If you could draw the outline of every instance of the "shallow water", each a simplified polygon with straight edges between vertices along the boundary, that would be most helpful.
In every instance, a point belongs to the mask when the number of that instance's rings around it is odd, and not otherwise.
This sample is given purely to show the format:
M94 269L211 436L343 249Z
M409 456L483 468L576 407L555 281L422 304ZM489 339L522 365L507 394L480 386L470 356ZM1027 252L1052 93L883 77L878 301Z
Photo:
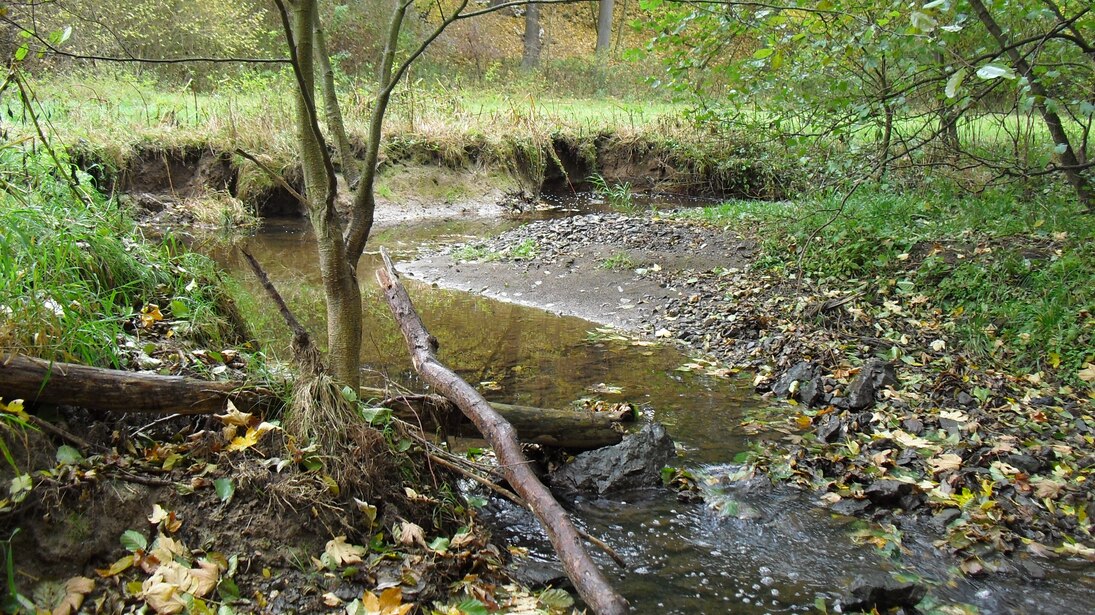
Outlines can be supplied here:
M816 598L830 600L844 592L855 578L885 579L898 568L871 546L858 544L850 537L864 522L829 514L804 493L755 480L729 484L721 495L722 513L702 505L680 504L671 493L656 490L605 499L585 498L570 503L578 523L613 546L631 565L622 573L602 554L595 555L621 592L642 613L784 613L812 611ZM745 407L762 402L752 395L748 380L727 380L676 370L688 359L674 348L615 341L588 321L404 280L427 327L440 341L439 357L494 401L559 408L585 396L636 403L647 417L662 421L683 452L679 465L720 475L729 471L725 466L748 442L735 428ZM1046 574L1041 581L1017 574L946 585L948 563L931 555L930 535L914 528L905 530L905 572L919 575L932 585L931 599L945 603L965 603L984 613L1095 613L1095 571L1091 565L1038 561ZM301 319L314 331L323 331L323 312L313 238L303 221L272 222L246 242ZM359 266L367 305L363 369L376 385L386 376L413 389L423 388L410 368L405 346L370 273L380 266L379 256L367 255ZM431 222L387 229L369 245L386 245L397 261L412 258L421 249L501 230L514 222ZM483 513L505 537L529 546L534 557L549 557L550 550L534 520L522 511L496 502ZM216 257L257 294L258 290L235 253L213 250ZM274 352L289 338L272 314L259 332Z

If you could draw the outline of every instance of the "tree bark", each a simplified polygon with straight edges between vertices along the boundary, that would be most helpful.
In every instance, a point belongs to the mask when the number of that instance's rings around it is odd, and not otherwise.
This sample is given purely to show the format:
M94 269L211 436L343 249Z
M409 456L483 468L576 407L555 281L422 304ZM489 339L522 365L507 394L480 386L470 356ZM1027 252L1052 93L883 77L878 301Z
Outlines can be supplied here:
M322 134L319 129L315 104L315 33L317 18L314 0L301 0L295 4L295 24L290 26L283 0L276 0L283 15L284 27L298 84L297 101L297 131L306 188L305 194L309 207L309 218L316 236L320 268L326 301L329 365L333 377L342 384L356 389L360 381L360 357L362 334L361 295L354 268L349 259L341 224L334 204L337 190L334 171Z
M1034 96L1034 105L1042 116L1055 145L1064 147L1064 151L1058 155L1065 177L1073 187L1080 203L1089 213L1095 213L1095 193L1080 167L1080 163L1059 115L1047 106L1046 101L1049 97L1049 93L1034 73L1031 66L1016 47L1010 44L1009 39L981 0L970 0L970 5L977 17L997 42L998 46L1006 51L1016 71L1027 79L1031 92Z
M344 121L338 101L333 69L331 63L322 26L317 14L315 18L315 43L314 50L320 73L320 83L324 104L325 119L329 131L335 140L339 155L339 159L343 175L351 188L356 187L360 174L358 163L353 156L352 147L349 140Z
M428 333L399 280L387 254L382 250L386 267L377 271L377 278L385 292L385 297L400 327L411 354L414 367L424 380L457 404L474 423L493 449L504 477L526 502L545 530L568 576L583 599L597 615L621 615L628 612L628 602L610 586L582 544L580 536L562 508L531 470L519 446L514 428L492 408L477 391L436 359L437 340Z
M239 382L213 382L178 376L138 373L57 362L17 355L0 359L0 396L7 400L22 399L28 402L78 406L107 411L194 414L206 414L224 411L228 399L244 410L269 406L274 399L272 392Z
M524 25L522 69L531 71L539 66L542 45L540 34L540 4L528 4L526 8Z
M614 7L614 0L599 0L599 7L597 25L597 39L595 52L598 57L606 57L610 49L612 28L612 19Z

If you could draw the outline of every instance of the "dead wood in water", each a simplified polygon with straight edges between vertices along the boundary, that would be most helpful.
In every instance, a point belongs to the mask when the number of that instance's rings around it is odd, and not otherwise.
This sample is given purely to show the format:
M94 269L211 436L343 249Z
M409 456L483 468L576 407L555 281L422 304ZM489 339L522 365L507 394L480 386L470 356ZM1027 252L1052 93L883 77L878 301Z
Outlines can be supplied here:
M430 384L452 401L474 422L479 431L495 451L502 473L513 488L528 504L530 509L544 528L568 576L583 599L597 615L621 615L628 612L628 602L611 587L584 547L581 537L564 510L531 470L518 442L516 430L470 385L436 359L437 341L426 329L398 278L387 252L381 249L386 268L377 270L377 278L385 292L385 297L407 343L415 370Z
M514 426L521 441L574 450L590 450L620 443L623 435L623 422L632 418L631 409L625 409L609 412L539 408L490 402L490 406ZM376 404L392 409L399 418L415 423L409 416L416 417L424 431L431 432L439 429L445 434L466 437L479 437L479 431L452 401L440 395L425 394L391 396ZM363 392L384 395L383 391L363 388Z

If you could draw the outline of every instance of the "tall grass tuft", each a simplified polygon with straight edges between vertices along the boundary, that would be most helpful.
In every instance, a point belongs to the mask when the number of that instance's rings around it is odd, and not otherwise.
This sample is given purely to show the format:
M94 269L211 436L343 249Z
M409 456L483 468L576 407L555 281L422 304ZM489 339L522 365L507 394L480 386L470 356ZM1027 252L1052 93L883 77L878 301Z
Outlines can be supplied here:
M113 200L106 199L93 188L90 177L73 167L60 169L44 156L11 147L0 150L0 351L24 353L56 360L121 367L124 355L118 345L126 340L124 325L145 306L153 302L177 319L179 330L200 343L219 343L229 335L233 324L223 316L230 302L219 284L211 261L182 249L169 238L157 246L146 242L128 214ZM60 173L71 174L88 200L77 199Z

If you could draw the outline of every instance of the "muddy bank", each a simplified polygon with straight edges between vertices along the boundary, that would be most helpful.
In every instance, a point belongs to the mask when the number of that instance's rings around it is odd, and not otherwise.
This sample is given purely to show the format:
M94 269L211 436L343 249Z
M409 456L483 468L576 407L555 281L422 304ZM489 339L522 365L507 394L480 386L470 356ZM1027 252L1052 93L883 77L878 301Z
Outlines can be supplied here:
M1055 561L1095 560L1090 538L1095 506L1091 473L1095 463L1091 402L1080 392L975 361L963 351L944 312L933 307L929 292L893 292L872 296L832 281L823 286L776 277L751 263L753 244L749 239L723 230L660 217L595 214L560 220L535 222L485 242L469 244L410 263L405 270L424 279L624 327L657 338L676 340L731 367L756 370L755 387L777 404L751 412L741 424L725 427L733 435L753 435L758 443L744 470L811 489L821 505L839 514L869 518L880 527L873 543L893 554L901 553L901 528L925 527L936 534L932 548L951 556L960 575L975 577L993 572L1040 576ZM691 367L704 373L718 370L699 360Z
M435 142L421 135L397 134L384 141L376 193L380 209L377 222L386 224L425 217L451 217L475 212L495 216L504 208L523 208L534 204L541 195L570 194L591 189L590 178L600 174L609 185L624 185L637 192L720 198L782 198L794 189L799 172L759 162L753 145L716 139L685 144L655 136L626 138L610 133L574 136L566 134L526 142L492 141L468 135L461 144ZM93 176L103 193L120 193L130 197L143 217L159 222L240 224L244 213L258 218L303 216L302 208L291 192L254 164L233 153L208 146L196 145L183 148L136 147L120 163L107 160L91 146L72 148L75 163ZM274 160L254 151L265 164L281 175L292 190L303 192L302 172L296 161ZM217 213L203 216L198 203L212 200L222 210L229 204L239 211L230 216ZM351 190L342 184L340 210L349 210Z

